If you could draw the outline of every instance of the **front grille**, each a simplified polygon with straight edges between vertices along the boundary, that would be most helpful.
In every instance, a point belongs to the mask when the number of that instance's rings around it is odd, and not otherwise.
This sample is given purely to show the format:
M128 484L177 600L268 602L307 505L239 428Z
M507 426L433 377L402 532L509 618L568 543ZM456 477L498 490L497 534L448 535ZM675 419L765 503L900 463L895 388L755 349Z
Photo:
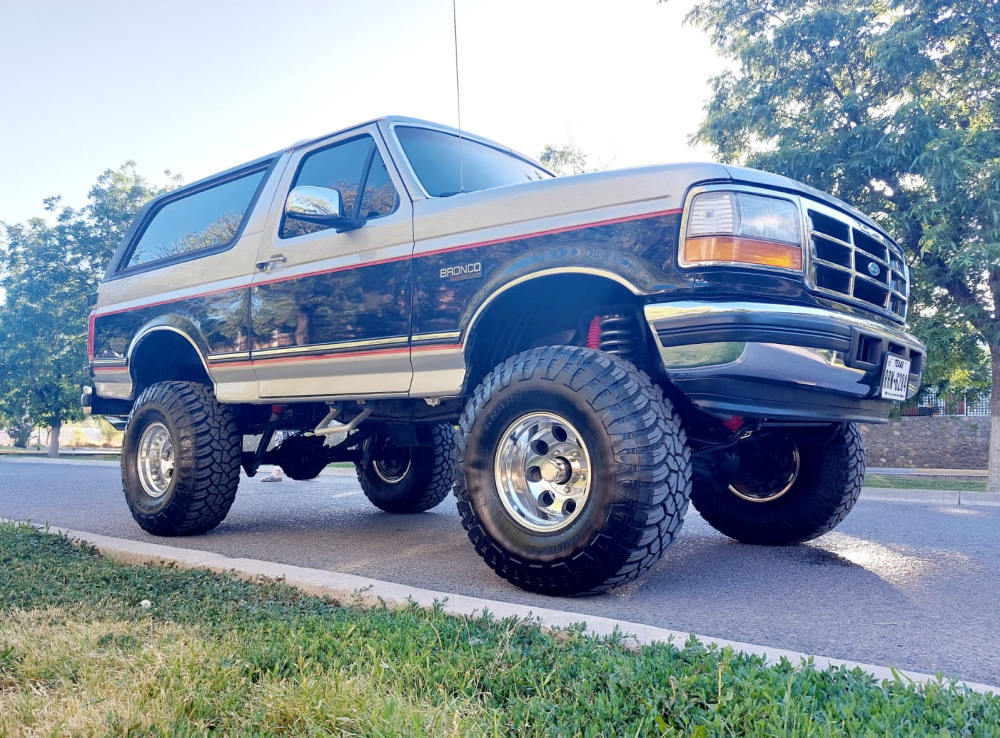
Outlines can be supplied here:
M810 208L808 212L810 227L811 263L809 276L810 286L814 291L831 294L905 321L908 299L908 273L899 248L891 239L853 219L834 210Z

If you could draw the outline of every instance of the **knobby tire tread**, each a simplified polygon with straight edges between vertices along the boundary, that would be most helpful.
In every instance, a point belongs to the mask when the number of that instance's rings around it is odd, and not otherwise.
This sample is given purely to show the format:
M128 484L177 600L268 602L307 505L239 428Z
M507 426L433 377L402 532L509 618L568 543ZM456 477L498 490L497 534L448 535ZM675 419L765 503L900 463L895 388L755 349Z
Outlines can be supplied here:
M774 546L794 545L817 538L835 529L849 514L859 499L863 486L866 464L864 444L856 423L845 423L829 443L817 446L804 445L814 465L793 489L796 494L787 499L779 498L772 503L745 503L725 488L718 488L706 482L695 482L691 502L711 526L728 537L750 544Z
M148 405L156 407L171 420L186 443L174 439L177 449L176 474L179 488L173 491L171 505L153 516L144 516L130 503L130 510L137 523L146 530L158 535L180 536L204 533L217 527L226 517L235 499L239 481L242 446L239 432L232 410L217 401L209 387L193 382L169 381L151 385L141 393L134 406L129 422ZM129 501L125 465L129 460L123 459L123 488Z
M679 418L658 387L631 364L611 355L580 347L560 346L538 348L516 355L496 367L477 388L464 409L456 442L456 499L462 522L477 552L501 576L519 587L549 594L595 594L641 577L659 560L681 530L690 492L690 454ZM490 536L476 514L464 467L478 451L467 446L467 437L493 398L516 381L538 377L562 384L585 400L610 437L615 461L612 476L615 493L611 519L574 557L554 563L527 562L508 552Z
M437 506L447 497L454 484L454 429L448 424L438 424L430 427L431 446L411 447L412 462L406 478L391 486L377 477L373 469L364 467L360 464L355 464L357 477L363 492L370 502L383 511L395 514L405 514L425 512ZM402 490L399 485L407 485Z

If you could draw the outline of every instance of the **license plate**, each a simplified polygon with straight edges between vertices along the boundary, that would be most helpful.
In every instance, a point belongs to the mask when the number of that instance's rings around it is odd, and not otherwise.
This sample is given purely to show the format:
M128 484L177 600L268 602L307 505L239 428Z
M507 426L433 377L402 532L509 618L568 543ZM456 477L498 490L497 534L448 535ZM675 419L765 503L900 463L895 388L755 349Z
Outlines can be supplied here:
M902 401L907 400L907 393L909 377L910 360L889 354L886 358L882 376L881 391L881 398Z

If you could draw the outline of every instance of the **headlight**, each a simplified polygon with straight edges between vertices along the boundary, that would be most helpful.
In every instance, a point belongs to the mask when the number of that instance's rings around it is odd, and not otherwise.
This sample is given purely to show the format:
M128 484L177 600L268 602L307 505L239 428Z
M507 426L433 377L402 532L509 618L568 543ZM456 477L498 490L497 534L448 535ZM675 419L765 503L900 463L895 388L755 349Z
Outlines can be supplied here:
M802 271L801 224L798 208L794 202L784 199L754 195L742 192L711 191L696 195L691 202L681 260L683 264L725 263L750 264Z

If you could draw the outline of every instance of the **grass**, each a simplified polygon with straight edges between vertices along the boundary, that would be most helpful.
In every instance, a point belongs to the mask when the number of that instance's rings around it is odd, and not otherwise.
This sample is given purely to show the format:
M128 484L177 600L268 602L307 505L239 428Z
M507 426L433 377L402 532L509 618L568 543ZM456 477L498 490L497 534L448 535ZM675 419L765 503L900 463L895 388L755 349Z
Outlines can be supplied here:
M550 634L524 621L449 617L439 609L361 609L306 596L278 582L256 584L205 572L121 565L60 538L23 527L0 525L0 735L107 734L168 735L234 734L449 735L674 735L679 736L992 735L1000 721L1000 697L968 692L945 682L919 687L899 682L880 683L858 670L817 670L785 663L769 668L759 658L705 647L693 640L683 649L666 643L637 649L620 636L596 641L575 629Z
M904 489L921 489L949 491L986 492L986 478L937 476L866 474L865 481L865 486L875 488Z

